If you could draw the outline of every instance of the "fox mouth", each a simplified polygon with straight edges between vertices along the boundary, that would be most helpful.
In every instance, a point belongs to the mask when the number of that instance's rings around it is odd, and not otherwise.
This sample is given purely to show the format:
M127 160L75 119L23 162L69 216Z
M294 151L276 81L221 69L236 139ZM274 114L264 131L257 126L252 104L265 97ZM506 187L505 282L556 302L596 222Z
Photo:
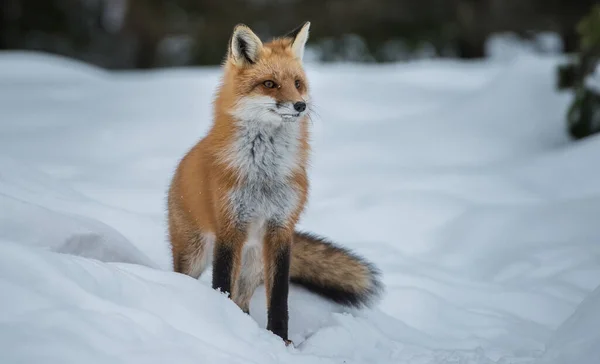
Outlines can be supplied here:
M270 111L281 117L282 117L283 120L291 120L296 118L300 116L300 113L283 113L285 114L280 113L273 109L270 109Z

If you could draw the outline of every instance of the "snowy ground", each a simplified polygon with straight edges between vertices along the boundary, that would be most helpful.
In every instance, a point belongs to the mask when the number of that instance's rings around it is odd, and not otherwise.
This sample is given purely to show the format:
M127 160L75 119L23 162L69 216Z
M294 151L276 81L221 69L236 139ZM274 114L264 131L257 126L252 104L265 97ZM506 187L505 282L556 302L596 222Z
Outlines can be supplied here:
M347 312L295 287L290 296L291 336L297 346L287 348L265 329L264 290L259 288L253 299L249 318L225 297L210 289L210 271L198 281L172 272L165 230L165 189L179 158L210 127L210 102L219 74L216 68L160 71L151 73L108 73L58 58L24 53L0 53L0 292L0 358L2 363L289 363L469 363L592 364L600 362L600 243L600 202L599 137L573 143L566 138L564 114L571 96L554 92L554 68L558 60L522 54L510 59L473 63L441 61L382 66L312 65L308 70L318 108L313 127L312 193L301 227L328 236L374 261L382 269L388 293L373 311Z

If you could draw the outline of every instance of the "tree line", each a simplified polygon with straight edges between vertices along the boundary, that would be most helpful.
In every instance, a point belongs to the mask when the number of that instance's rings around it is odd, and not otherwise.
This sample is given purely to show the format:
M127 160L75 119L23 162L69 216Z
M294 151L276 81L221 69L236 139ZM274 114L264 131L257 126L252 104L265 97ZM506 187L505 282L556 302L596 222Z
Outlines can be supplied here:
M318 50L316 57L323 61L346 59L373 62L395 61L426 48L431 57L479 58L485 56L485 42L491 34L502 32L512 32L524 38L548 31L559 35L567 52L576 51L580 45L575 26L598 0L111 0L2 0L0 7L0 49L30 49L65 55L107 68L146 68L188 65L215 65L222 61L233 25L242 22L248 24L262 37L267 38L284 34L305 20L313 22L309 45Z

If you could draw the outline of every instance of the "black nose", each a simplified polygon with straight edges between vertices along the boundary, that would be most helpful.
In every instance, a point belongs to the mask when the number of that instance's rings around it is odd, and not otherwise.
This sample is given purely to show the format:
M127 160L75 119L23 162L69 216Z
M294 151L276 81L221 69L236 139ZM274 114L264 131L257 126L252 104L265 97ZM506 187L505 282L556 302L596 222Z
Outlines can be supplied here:
M303 112L306 108L306 103L304 102L296 102L294 105L294 109L299 112Z

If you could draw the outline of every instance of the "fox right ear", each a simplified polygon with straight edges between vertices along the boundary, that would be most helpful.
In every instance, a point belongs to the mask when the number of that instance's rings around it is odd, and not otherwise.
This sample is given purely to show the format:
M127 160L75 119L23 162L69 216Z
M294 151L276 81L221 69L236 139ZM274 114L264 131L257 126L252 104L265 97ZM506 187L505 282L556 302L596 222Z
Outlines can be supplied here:
M304 23L284 36L292 39L291 49L294 54L298 59L302 60L303 58L305 46L309 36L309 29L311 24L308 20Z
M242 24L238 24L234 29L230 42L229 55L237 66L251 65L257 62L263 46L261 41L257 35L248 27Z

